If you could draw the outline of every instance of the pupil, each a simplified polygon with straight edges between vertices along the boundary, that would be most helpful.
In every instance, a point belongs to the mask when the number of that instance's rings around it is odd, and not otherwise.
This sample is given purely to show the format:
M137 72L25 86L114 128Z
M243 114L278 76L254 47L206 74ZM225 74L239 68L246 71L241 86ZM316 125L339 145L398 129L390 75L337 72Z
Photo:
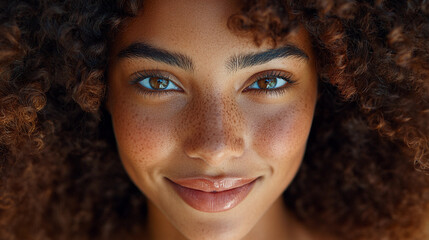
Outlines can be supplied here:
M258 86L263 89L267 89L274 88L277 82L277 79L275 78L265 78L267 79L262 79L258 81Z
M155 89L165 89L168 85L168 80L167 80L160 78L150 78L150 86Z

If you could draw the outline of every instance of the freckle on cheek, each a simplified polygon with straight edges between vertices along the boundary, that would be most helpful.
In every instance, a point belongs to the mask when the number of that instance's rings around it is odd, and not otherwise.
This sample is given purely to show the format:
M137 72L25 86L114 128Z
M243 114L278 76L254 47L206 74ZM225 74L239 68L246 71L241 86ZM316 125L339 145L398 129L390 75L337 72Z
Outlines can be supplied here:
M304 110L300 110L295 106L291 106L291 107L272 116L266 117L259 125L256 134L255 147L260 154L268 159L277 159L281 160L286 157L286 158L299 148L305 143L305 136L301 133L307 124L304 122L308 120L304 116Z
M150 164L151 161L155 161L160 152L165 144L164 133L162 126L157 125L157 121L150 118L147 114L138 111L142 111L138 106L128 105L121 105L121 106L115 115L115 134L121 156L128 161L134 161L140 164Z

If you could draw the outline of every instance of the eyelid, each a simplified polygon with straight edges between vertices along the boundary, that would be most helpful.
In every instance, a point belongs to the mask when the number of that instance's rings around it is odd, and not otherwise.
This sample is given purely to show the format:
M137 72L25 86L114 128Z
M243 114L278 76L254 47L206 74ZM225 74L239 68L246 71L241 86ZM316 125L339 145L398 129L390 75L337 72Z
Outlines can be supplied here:
M185 92L183 89L184 89L180 83L180 82L177 77L176 77L172 74L168 72L160 70L141 70L143 71L138 71L133 73L130 77L132 79L128 82L132 85L137 84L146 78L150 77L161 78L169 81L182 91ZM157 92L164 92L173 91L171 90L167 90L161 91L154 91ZM148 89L146 90L150 91L152 90Z
M293 74L290 73L282 70L267 70L269 71L265 71L259 72L251 76L247 82L246 80L245 86L246 86L243 90L243 91L247 91L249 87L255 83L255 82L265 78L279 77L287 81L289 83L286 85L291 85L297 83L294 79ZM274 89L270 90L267 91L273 91ZM250 89L253 90L258 90L256 89Z
M179 82L175 76L171 73L160 70L144 70L133 73L130 77L131 79L129 82L138 93L146 97L161 97L180 92L184 92L183 88L176 82ZM154 90L148 88L142 85L141 82L146 79L151 77L164 79L170 82L169 84L173 84L177 89Z
M175 76L170 73L160 70L141 70L143 71L138 71L133 73L130 77L131 78L130 82L131 84L138 83L140 79L141 80L146 77L157 77L162 78L168 80L172 82L177 86L181 88L182 88L179 83L178 85L177 82L179 82Z

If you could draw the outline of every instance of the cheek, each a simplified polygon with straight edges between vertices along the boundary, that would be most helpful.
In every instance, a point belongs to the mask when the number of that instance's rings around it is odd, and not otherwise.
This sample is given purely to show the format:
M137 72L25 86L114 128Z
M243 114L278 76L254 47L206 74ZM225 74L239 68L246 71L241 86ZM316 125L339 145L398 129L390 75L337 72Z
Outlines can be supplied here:
M163 158L163 153L167 152L166 150L169 145L169 141L168 136L170 136L168 129L168 123L166 123L160 119L149 113L148 109L142 109L142 107L132 103L123 102L115 105L112 110L112 120L119 153L123 162L131 162L131 164L137 164L141 167L146 167L157 163L160 158Z
M295 158L301 158L305 149L306 143L311 126L313 114L313 107L311 107L307 104L292 104L279 109L277 109L269 114L263 114L263 117L259 118L255 125L254 140L254 150L264 159L276 162L283 162L287 159L295 160Z

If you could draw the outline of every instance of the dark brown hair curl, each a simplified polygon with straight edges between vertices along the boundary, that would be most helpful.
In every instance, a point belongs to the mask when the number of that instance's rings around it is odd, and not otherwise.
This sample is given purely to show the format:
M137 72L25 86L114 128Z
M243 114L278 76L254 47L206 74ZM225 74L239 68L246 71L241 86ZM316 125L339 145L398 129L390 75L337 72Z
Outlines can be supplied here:
M241 12L231 16L228 25L237 34L252 35L258 45L269 38L276 45L302 25L310 33L317 58L319 78L319 98L305 157L299 173L284 194L285 201L294 214L305 224L343 239L381 239L402 240L421 239L429 198L429 140L429 2L422 0L403 1L301 0L295 1L245 0ZM0 1L0 239L108 239L127 231L132 232L145 221L145 198L128 178L119 161L108 113L101 107L105 99L106 77L109 43L127 19L135 16L141 5L140 1L109 0L63 1L50 0L28 1Z

